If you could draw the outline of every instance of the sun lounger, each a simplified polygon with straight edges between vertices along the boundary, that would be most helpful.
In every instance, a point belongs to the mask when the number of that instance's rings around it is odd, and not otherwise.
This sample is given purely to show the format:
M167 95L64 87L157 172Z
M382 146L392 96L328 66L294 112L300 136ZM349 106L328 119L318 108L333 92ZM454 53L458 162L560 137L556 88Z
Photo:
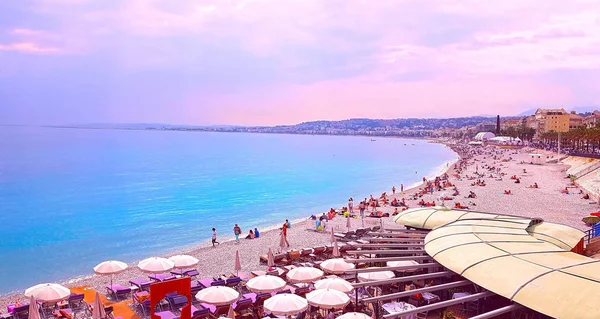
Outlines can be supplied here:
M270 298L272 297L272 295L268 293L260 293L258 294L257 294L254 302L254 306L258 307L262 307L265 301Z
M215 310L212 312L211 312L213 317L215 318L226 317L229 311L230 306L228 305L220 305L222 306L217 306Z
M172 275L160 274L155 274L148 276L148 278L155 281L156 282L161 282L176 279L176 277Z
M257 294L255 293L245 293L247 294L243 294L242 297L244 299L250 299L252 302L253 304L256 300Z
M28 304L17 307L15 307L13 311L13 317L16 319L27 319L29 316L29 304Z
M251 299L239 299L238 301L233 304L233 307L234 311L238 313L238 314L252 309L253 303Z
M116 284L106 286L107 292L107 294L111 296L115 301L117 301L122 297L127 297L129 296L131 292L131 288Z
M69 308L73 309L74 311L78 311L82 310L87 309L87 303L85 303L84 298L84 294L73 294L73 293L69 296L68 300Z
M207 308L200 306L200 308L198 310L196 307L192 306L192 319L202 319L209 318L210 316L210 310Z
M226 279L226 286L230 287L234 287L238 286L242 282L241 278L237 277L234 277Z
M314 251L313 250L312 248L305 248L301 250L300 251L300 259L305 260L309 259L310 258L310 254Z
M162 319L178 319L180 318L173 313L174 312L168 311L162 311L158 312L153 313L158 316Z
M307 286L303 287L299 287L293 292L297 295L304 298L306 294L310 291L310 288Z
M226 286L226 281L224 280L216 280L214 281L209 285L214 286Z
M326 249L326 247L324 246L318 246L313 249L313 253L309 256L314 260L315 260L319 258L323 258L323 255Z
M198 270L194 269L191 269L184 272L184 274L185 276L192 277L192 278L198 276L199 274Z
M148 291L149 289L149 287L152 282L146 279L142 278L138 278L136 279L130 280L129 283L137 287L141 291Z
M188 301L186 297L182 295L177 295L173 296L167 297L167 301L168 301L170 306L173 311L176 309L180 308L188 304Z
M194 295L201 290L205 288L196 282L197 283L193 282L192 281L190 290L192 295Z
M286 290L282 290L276 293L277 294L289 294L293 293L291 291L291 289L284 289Z
M198 284L203 288L207 288L212 286L211 285L214 280L215 279L209 278L204 278L197 280Z

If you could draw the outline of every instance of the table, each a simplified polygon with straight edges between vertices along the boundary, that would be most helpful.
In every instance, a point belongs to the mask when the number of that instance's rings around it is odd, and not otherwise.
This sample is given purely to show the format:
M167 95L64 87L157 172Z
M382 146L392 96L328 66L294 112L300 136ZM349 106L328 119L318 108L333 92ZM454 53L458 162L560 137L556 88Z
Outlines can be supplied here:
M417 309L415 308L418 308L413 305L403 302L392 302L381 305L383 306L381 307L388 312L390 314L396 313L408 310ZM403 319L416 319L416 315L412 314L413 315L409 315L401 317Z
M426 292L422 293L423 298L426 302L428 304L438 302L441 300L439 296L435 294L429 292Z

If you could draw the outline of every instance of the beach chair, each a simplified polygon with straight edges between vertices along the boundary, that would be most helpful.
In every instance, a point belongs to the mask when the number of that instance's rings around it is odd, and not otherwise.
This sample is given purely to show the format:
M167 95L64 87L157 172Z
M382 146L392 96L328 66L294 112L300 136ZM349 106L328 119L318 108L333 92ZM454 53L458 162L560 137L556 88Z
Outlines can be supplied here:
M230 306L228 305L223 305L219 306L216 306L214 312L211 312L212 317L215 318L226 317L228 313Z
M134 286L138 287L139 291L149 291L150 284L153 282L143 278L135 278L137 279L130 280L129 283Z
M200 284L192 282L191 284L190 291L193 296L197 293L204 288Z
M195 311L193 311L192 315L192 319L205 319L210 318L210 316L211 314L209 309L203 307Z
M15 307L13 311L13 317L16 319L28 319L29 315L29 304L28 304L17 307Z
M40 303L38 302L40 310L41 315L45 318L52 317L54 312L57 308L57 306L56 302L46 302Z
M176 296L171 296L167 297L167 300L172 311L176 311L175 310L183 307L188 304L188 300L185 296L181 295L174 295Z
M131 293L131 289L130 287L126 287L118 284L112 284L114 285L110 285L106 286L107 294L112 297L115 301L118 301L120 297L126 297L123 299L127 299Z
M194 278L195 277L199 275L199 274L198 270L194 269L191 269L184 272L185 277L186 276Z
M198 280L197 281L198 285L202 287L202 289L205 288L211 287L211 285L214 280L215 279L209 278L203 278Z
M156 282L162 282L170 280L176 279L176 277L172 275L160 274L151 274L153 275L149 275L148 278Z
M305 248L301 250L300 249L300 254L299 258L304 261L310 260L310 255L313 251L312 248Z
M154 314L158 316L162 319L179 319L179 317L172 312L170 311L161 311L159 312L155 312Z
M240 299L235 303L234 307L234 311L239 314L242 314L243 312L247 312L252 310L253 304L251 299Z
M312 259L312 261L313 261L325 258L324 257L323 255L326 249L326 247L324 246L318 246L313 249L313 253L309 255Z
M254 304L255 307L259 307L262 308L264 303L266 300L272 297L272 295L268 293L258 293L256 296L256 298Z
M300 287L296 289L294 293L299 296L304 298L307 293L310 292L310 288L306 286L302 287Z
M226 284L224 284L228 287L235 288L242 283L242 282L241 278L237 277L234 277L226 279Z
M209 285L214 286L226 286L226 281L224 280L215 280Z

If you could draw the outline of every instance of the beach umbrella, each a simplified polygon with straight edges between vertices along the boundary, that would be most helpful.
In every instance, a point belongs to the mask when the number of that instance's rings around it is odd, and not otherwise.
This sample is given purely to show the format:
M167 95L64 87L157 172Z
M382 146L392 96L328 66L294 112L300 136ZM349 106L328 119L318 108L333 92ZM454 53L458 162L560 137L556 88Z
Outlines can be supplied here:
M313 306L318 307L322 309L340 309L345 307L350 301L350 299L348 295L337 290L327 289L318 289L313 291L306 294L306 298L309 304Z
M174 268L180 269L182 274L184 268L190 268L195 267L198 265L199 261L198 259L192 256L188 255L176 255L168 258L169 260L173 262L174 266Z
M349 312L337 317L337 319L371 319L371 316L369 316L365 314L357 312Z
M225 305L229 305L235 302L239 298L239 294L236 290L229 287L223 286L213 286L200 290L195 296L196 299L202 303L205 303L217 306Z
M334 230L333 227L331 227L331 232L330 241L332 244L335 240Z
M338 245L337 240L334 241L332 256L333 254L333 257L339 257L341 256Z
M313 267L296 267L288 272L286 276L289 281L295 283L309 283L315 281L319 279L324 275L323 271Z
M110 275L110 285L112 286L113 281L112 278L114 274L120 273L124 271L128 268L127 264L123 262L114 260L105 261L100 263L93 268L95 273L101 275Z
M600 217L596 216L587 216L582 219L583 222L587 224L595 224L599 222L600 222Z
M62 285L51 283L46 283L44 284L39 284L31 287L25 290L25 296L30 297L34 297L38 301L47 302L60 301L65 299L70 296L70 290Z
M275 265L274 260L273 254L271 248L269 248L267 258L267 266L269 267L273 267Z
M40 319L40 316L36 300L32 295L30 298L30 299L28 315L28 319Z
M104 305L101 300L99 292L96 291L95 297L93 305L92 318L95 319L103 319L107 317L106 314Z
M227 316L229 318L233 318L231 319L235 318L235 314L233 308L233 306L230 306L229 309Z
M314 285L316 289L331 289L340 291L344 293L348 293L352 292L354 288L353 288L352 284L345 280L340 278L326 278L320 280L316 282L315 283Z
M416 265L416 266L420 266L421 265L417 262L413 260L408 260L406 261L389 261L385 264L389 267L409 266ZM416 268L401 270L403 272L412 272L421 269L418 267Z
M308 304L307 300L297 295L293 294L278 294L266 300L265 301L263 307L265 311L273 315L288 316L295 315L304 311L308 308Z
M346 225L347 229L348 227L348 231L350 230L351 226L351 220L349 216L347 218Z
M165 258L159 257L150 257L139 262L138 265L141 271L148 273L163 273L172 270L174 267L174 263L170 260Z
M268 293L281 290L285 287L286 283L284 280L278 277L270 275L261 275L251 279L246 283L246 287L251 291L255 293L262 293L260 292Z
M239 251L237 249L236 251L235 258L235 262L234 269L239 276L239 270L241 270L241 264L239 255Z
M371 272L358 274L358 279L362 282L374 281L381 280L390 279L395 277L394 273L391 271L374 271L376 272Z
M350 270L355 268L355 264L348 263L341 258L332 258L334 259L330 259L326 260L320 264L321 269L328 273L337 274L342 274L346 272L344 271Z

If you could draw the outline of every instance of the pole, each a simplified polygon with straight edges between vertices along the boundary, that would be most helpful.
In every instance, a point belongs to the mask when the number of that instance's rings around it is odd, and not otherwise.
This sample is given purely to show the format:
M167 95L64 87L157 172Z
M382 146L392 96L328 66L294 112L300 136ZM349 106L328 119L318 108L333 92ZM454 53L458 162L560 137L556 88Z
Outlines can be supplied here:
M558 155L560 155L561 151L561 133L559 130L558 135Z

